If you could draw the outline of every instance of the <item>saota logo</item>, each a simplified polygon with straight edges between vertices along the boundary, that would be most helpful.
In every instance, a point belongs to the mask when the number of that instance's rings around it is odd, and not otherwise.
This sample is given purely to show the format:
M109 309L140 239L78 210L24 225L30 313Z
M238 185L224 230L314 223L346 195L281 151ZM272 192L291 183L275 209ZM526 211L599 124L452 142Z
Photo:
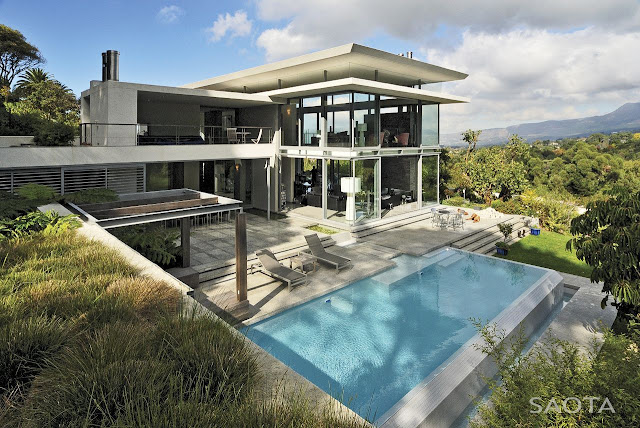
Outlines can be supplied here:
M552 398L545 404L541 397L532 397L528 402L535 408L529 411L532 413L547 413L551 411L559 413L563 412L570 413L577 413L581 411L583 407L589 411L589 413L600 413L605 412L615 413L615 410L608 398L594 397L589 396L582 399L575 397L568 397L563 400L558 402L555 398Z

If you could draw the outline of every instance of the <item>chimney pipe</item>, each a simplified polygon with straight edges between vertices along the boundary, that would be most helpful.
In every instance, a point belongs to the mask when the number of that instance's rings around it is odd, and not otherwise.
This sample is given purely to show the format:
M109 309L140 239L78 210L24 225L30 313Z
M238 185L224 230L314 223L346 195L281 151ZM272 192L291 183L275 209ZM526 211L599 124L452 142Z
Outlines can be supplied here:
M110 80L117 81L119 80L119 52L114 50L108 50L102 53L102 81L106 81Z

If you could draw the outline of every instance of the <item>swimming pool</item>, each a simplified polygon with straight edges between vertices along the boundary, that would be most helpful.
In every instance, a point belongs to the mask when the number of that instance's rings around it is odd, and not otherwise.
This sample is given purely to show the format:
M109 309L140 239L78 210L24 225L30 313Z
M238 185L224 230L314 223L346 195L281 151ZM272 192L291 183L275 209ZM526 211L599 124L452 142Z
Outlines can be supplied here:
M382 422L388 418L392 408L397 408L399 402L411 396L412 391L427 378L442 369L476 334L470 318L493 320L553 271L447 248L423 257L401 256L394 259L396 267L352 284L251 325L245 332L250 339L291 368L362 416Z

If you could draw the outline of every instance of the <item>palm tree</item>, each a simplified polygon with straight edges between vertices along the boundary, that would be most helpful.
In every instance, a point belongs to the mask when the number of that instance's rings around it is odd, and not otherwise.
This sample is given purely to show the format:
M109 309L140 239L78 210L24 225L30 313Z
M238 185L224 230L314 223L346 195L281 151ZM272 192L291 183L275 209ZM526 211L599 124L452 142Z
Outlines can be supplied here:
M40 68L32 68L25 71L21 78L17 82L16 90L17 89L23 90L28 92L31 86L37 83L45 82L51 80L53 76L47 72Z
M54 76L40 68L33 68L25 71L21 78L17 81L16 90L18 94L26 95L30 93L34 86L34 85L45 82L51 82L60 86L65 92L69 93L73 92L67 86L54 79Z

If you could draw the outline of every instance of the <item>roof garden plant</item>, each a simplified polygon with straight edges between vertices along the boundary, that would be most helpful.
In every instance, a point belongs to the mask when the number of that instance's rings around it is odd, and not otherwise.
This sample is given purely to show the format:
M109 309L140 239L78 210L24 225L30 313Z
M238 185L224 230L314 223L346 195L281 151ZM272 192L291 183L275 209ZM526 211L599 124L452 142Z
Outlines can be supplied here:
M219 319L203 311L183 311L181 293L163 282L144 277L116 252L93 240L85 239L74 231L65 231L55 236L37 232L0 243L0 362L0 426L40 427L45 426L134 426L244 427L251 426L358 427L364 424L337 414L319 403L308 402L291 391L274 396L261 392L260 383L264 375L256 362L256 354L245 338Z

